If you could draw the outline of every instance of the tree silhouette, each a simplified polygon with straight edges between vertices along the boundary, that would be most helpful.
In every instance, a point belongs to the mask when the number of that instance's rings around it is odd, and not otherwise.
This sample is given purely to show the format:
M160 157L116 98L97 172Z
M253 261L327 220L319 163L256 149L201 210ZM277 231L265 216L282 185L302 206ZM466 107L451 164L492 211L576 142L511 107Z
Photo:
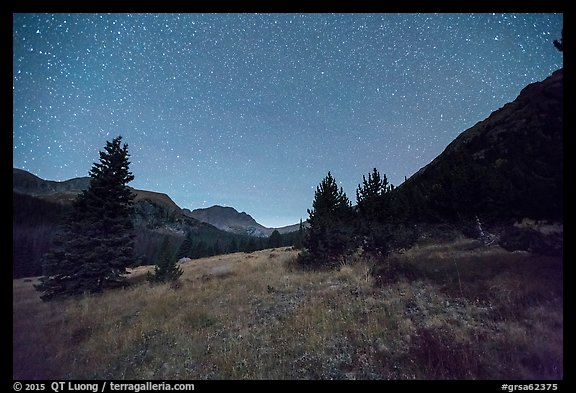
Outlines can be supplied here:
M391 187L388 183L386 175L381 176L375 167L372 173L368 174L368 179L363 175L363 183L358 186L356 193L359 216L357 222L356 233L359 238L359 243L365 252L380 255L385 255L388 249L388 234L391 222L390 217L391 210L390 201L390 197Z
M277 248L282 246L282 238L278 230L274 230L268 239L268 247L271 248Z
M163 241L160 250L160 255L154 269L154 273L148 272L147 277L148 281L153 282L160 282L175 281L182 275L183 271L177 264L176 257L171 249L168 236L166 236Z
M563 30L562 28L561 39L559 40L554 40L553 43L556 48L557 49L561 52L563 52Z
M350 247L352 230L351 225L354 214L349 200L341 187L339 188L329 171L316 190L312 210L308 209L309 219L309 227L304 238L304 246L307 252L301 254L300 261L304 265L322 266L333 266L339 263Z
M91 181L90 186L77 197L73 205L73 210L66 223L64 229L56 239L50 252L46 254L43 263L44 277L36 288L43 293L40 298L47 300L85 293L97 293L108 287L114 287L125 284L124 276L127 272L125 268L133 262L134 237L132 220L134 196L127 184L135 178L129 170L128 149L127 143L121 146L121 136L106 144L104 151L100 151L100 163L94 163L90 173Z

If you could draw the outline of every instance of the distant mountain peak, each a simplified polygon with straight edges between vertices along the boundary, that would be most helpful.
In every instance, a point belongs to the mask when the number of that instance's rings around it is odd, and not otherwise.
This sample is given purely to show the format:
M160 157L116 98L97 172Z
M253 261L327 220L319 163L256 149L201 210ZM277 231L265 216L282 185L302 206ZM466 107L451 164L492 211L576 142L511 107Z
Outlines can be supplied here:
M225 206L215 205L207 208L201 208L190 211L186 211L188 215L198 220L212 225L222 230L238 234L244 234L253 236L264 237L270 236L273 231L277 230L281 233L287 233L297 231L299 224L278 228L269 228L260 224L251 216L245 212L238 212L235 208Z
M58 193L75 195L85 189L87 189L90 183L91 179L90 177L83 177L75 178L63 181L57 181L45 180L27 171L13 167L13 190L20 193L35 196L44 196Z
M14 233L18 234L13 243L16 251L13 255L14 273L15 277L41 275L41 257L49 248L52 237L58 230L59 226L65 219L66 214L71 211L72 205L79 193L88 188L91 180L89 177L73 179L61 182L45 180L26 171L14 167L13 174L13 223ZM183 238L187 233L214 243L218 239L229 239L231 235L222 231L207 223L201 222L187 215L185 210L180 208L167 194L130 188L134 194L134 226L136 230L135 263L154 263L159 254L156 246L165 238ZM39 232L43 241L37 241Z
M222 230L240 234L244 234L261 237L267 237L271 231L267 228L256 222L256 220L248 214L244 212L238 212L235 208L225 206L215 205L210 207L195 209L188 214L198 220L212 225Z
M175 212L213 226L222 230L233 233L261 237L268 237L276 229L281 233L286 233L298 230L298 224L280 228L268 228L260 224L246 212L239 212L234 207L216 205L206 208L201 208L191 211L187 209L182 209L165 193L142 190L132 188L135 195L135 202L146 201L151 202L163 207L169 212ZM87 177L76 178L60 182L42 179L34 174L18 168L13 168L13 190L19 193L38 197L53 202L70 203L75 199L76 195L89 187L91 178Z

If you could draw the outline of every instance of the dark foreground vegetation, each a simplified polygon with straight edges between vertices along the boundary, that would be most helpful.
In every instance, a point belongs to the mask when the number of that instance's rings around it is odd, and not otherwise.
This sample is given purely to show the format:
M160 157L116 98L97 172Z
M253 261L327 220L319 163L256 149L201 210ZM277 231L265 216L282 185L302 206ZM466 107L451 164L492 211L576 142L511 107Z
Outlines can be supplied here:
M207 258L183 263L179 286L165 284L150 286L144 277L154 267L138 267L131 273L129 288L57 302L42 302L33 288L36 279L13 280L13 349L14 379L246 379L563 379L563 312L562 259L558 256L540 256L526 252L509 252L495 244L486 246L473 239L458 237L449 241L419 240L415 246L399 254L393 253L382 263L354 255L336 268L327 270L303 270L297 262L297 250L275 249Z

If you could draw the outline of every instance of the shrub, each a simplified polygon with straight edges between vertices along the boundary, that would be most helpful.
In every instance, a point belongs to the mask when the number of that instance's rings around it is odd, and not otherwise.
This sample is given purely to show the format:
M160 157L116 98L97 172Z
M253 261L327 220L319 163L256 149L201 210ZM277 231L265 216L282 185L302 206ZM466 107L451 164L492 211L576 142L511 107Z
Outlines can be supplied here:
M403 224L399 224L393 228L390 233L390 250L398 250L404 248L406 249L411 247L418 239L418 232L416 226L405 225Z
M423 275L423 272L417 267L410 263L393 258L387 258L373 270L372 276L375 278L375 285L380 286L394 283L403 279L407 281L411 281L415 280Z
M161 253L158 261L154 269L154 273L148 272L147 277L148 281L153 282L168 282L166 281L175 282L183 274L183 270L177 264L177 262L173 252L171 252L168 237L165 237L161 247Z
M521 228L514 226L510 226L504 230L500 238L499 245L503 248L509 251L522 250L544 255L560 255L562 252L562 242L561 235L545 235L531 228Z

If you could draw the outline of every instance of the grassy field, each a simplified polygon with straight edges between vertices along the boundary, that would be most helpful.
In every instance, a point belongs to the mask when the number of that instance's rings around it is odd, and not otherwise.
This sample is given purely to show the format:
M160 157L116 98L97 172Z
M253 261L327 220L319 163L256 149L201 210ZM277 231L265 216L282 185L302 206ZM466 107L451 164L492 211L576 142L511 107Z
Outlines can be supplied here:
M150 286L145 280L146 267L137 268L131 276L132 287L66 301L43 303L34 289L32 279L13 280L13 379L402 379L561 379L563 375L563 323L562 258L507 252L496 246L484 247L471 240L462 239L449 243L418 246L379 263L355 258L335 271L303 271L295 266L296 251L285 249L266 250L249 254L239 253L191 261L182 265L184 272L177 287L166 284Z

